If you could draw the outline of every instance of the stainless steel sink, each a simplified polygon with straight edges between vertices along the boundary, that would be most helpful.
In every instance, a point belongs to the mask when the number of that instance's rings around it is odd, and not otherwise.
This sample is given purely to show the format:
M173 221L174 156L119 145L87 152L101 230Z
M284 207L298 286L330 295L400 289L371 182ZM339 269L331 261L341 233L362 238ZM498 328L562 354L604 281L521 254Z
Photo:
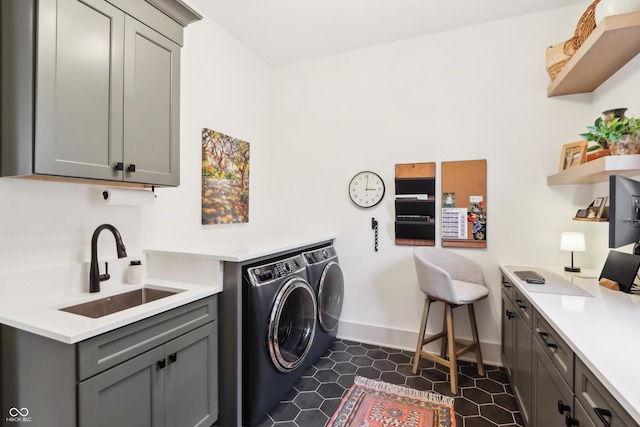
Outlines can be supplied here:
M98 318L160 299L182 292L181 290L173 290L150 288L145 288L147 287L131 291L67 307L61 308L60 310L92 318Z

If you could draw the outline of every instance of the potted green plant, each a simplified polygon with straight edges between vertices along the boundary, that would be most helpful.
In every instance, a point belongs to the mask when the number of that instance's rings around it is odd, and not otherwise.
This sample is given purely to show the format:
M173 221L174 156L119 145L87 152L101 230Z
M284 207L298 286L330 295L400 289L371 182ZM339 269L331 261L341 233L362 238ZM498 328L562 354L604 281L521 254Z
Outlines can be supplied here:
M598 118L595 121L593 126L588 126L589 133L580 134L581 137L589 142L597 143L588 147L587 152L610 149L611 154L637 154L640 147L638 140L638 135L640 132L640 119L636 118L618 117L613 117L608 119Z

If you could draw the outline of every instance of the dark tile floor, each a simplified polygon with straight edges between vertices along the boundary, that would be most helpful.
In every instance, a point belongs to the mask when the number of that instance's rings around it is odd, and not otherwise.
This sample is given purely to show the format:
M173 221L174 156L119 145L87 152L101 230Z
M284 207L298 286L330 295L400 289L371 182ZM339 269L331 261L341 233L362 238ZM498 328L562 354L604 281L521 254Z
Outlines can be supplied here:
M432 391L451 396L447 369L426 360L421 361L421 369L418 375L411 374L413 352L342 340L337 340L327 354L306 371L295 387L258 427L324 427L337 408L343 395L351 386L356 375L411 387L420 390ZM474 363L461 362L459 366L459 380L460 392L454 403L457 427L513 427L524 426L505 372L503 368L485 365L487 376L479 377Z

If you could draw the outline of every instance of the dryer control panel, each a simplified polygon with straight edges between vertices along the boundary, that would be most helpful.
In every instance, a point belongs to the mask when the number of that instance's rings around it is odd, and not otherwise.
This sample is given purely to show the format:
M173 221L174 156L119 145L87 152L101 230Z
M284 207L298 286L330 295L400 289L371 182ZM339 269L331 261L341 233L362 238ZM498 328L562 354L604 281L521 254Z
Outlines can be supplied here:
M269 264L261 266L249 268L248 273L251 283L255 286L271 282L271 281L292 275L298 273L306 268L303 257L300 255L299 255Z
M312 265L329 260L336 257L337 254L333 245L327 247L315 250L310 252L306 252L303 254L308 264Z

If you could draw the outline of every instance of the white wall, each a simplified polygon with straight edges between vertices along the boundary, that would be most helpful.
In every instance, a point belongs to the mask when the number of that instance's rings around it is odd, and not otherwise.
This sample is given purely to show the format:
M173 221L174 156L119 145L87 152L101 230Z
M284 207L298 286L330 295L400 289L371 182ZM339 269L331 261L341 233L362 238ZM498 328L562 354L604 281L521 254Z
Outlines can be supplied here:
M91 232L104 221L118 226L131 254L150 243L171 244L234 245L254 235L295 234L318 228L334 233L347 287L341 333L352 338L408 347L413 347L422 305L411 258L412 246L395 246L393 232L394 164L433 161L439 163L452 160L487 159L488 249L455 249L483 264L491 295L477 307L481 340L493 351L488 361L498 363L495 347L499 342L499 263L561 266L567 263L569 255L558 250L561 231L585 231L589 252L576 255L576 264L600 268L606 254L606 225L571 222L574 212L602 193L600 186L546 186L546 177L557 171L561 145L578 140L578 134L606 108L626 106L631 114L640 114L640 106L633 104L640 77L640 62L637 58L594 94L547 98L544 47L568 38L587 4L565 8L366 49L274 69L267 66L208 18L187 27L182 55L181 152L182 185L174 189L157 189L158 198L154 206L134 207L103 206L93 200L102 186L0 179L0 268L4 272L87 260ZM200 221L201 130L204 126L251 142L250 224L201 226ZM383 202L372 210L357 209L348 199L347 183L358 170L373 169L384 177L388 190ZM374 253L371 216L380 222L380 251ZM114 257L113 243L102 237L101 254ZM465 315L460 330L467 334Z
M155 213L156 226L155 239L158 244L185 244L212 245L231 244L241 237L267 232L271 227L271 202L273 183L270 177L272 162L268 131L271 86L270 81L271 69L211 21L206 18L187 27L185 31L185 45L181 53L181 184L179 188L159 189ZM250 143L250 179L249 224L201 225L201 194L202 128L212 129Z
M433 161L439 163L452 160L487 159L488 248L456 250L483 263L492 296L477 307L481 339L488 345L491 362L498 362L500 308L499 263L563 266L569 257L558 249L561 231L582 230L592 239L593 225L571 221L574 212L591 201L594 190L588 186L546 187L546 176L557 171L561 145L578 140L578 135L593 120L595 108L590 94L547 99L544 47L568 38L585 8L584 4L342 54L273 69L269 69L207 19L188 27L183 52L182 187L163 191L156 205L156 239L160 242L189 242L200 245L238 244L251 235L275 233L298 234L316 228L334 233L347 285L340 335L409 348L414 345L423 299L417 288L411 255L413 247L394 245L393 216L394 164ZM200 129L203 125L251 142L251 179L250 224L200 226ZM354 207L347 196L347 184L356 171L373 169L384 177L388 192L381 204L370 211ZM380 222L380 251L374 253L371 216ZM586 267L591 262L590 254L576 254L576 262ZM459 330L469 334L464 317Z
M288 166L277 170L280 182L290 181L299 191L287 204L295 207L287 217L286 225L299 228L329 223L336 229L338 250L347 281L342 333L357 339L361 335L372 336L364 324L381 334L381 340L411 347L418 327L423 298L417 287L411 254L413 247L394 245L394 164L436 161L438 176L442 161L487 159L488 249L456 249L483 264L491 292L490 299L479 303L477 310L482 341L499 344L500 298L499 263L561 266L568 262L568 254L559 251L559 234L566 230L580 230L590 233L588 226L570 220L577 208L591 201L591 188L547 187L546 176L557 171L561 145L578 140L577 134L593 120L590 94L551 100L545 96L549 80L544 67L544 47L569 36L558 28L577 19L585 8L573 7L453 31L288 66L276 70L273 133L277 156ZM347 183L358 170L372 169L384 177L388 192L381 205L370 210L355 208L347 198ZM370 220L373 215L380 223L380 252L374 252ZM461 332L468 335L466 313L461 313ZM589 261L577 254L576 260L583 265ZM494 346L491 358L498 361Z

